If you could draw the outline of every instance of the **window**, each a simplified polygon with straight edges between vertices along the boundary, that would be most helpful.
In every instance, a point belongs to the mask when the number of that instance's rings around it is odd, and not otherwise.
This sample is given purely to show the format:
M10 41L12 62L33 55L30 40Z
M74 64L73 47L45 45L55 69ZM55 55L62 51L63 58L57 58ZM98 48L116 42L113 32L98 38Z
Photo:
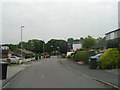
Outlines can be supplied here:
M118 37L120 37L120 29L118 32Z
M118 38L118 32L117 30L114 34L115 38Z
M113 31L110 35L110 39L114 39L115 37L114 38L114 33Z
M106 40L110 40L110 34L107 34L106 36Z

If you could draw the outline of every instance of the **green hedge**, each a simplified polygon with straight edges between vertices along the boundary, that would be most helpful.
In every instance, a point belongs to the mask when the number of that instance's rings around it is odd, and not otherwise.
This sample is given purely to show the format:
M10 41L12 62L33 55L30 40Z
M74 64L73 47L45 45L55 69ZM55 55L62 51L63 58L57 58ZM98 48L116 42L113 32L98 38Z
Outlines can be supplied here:
M74 59L76 62L81 61L85 62L84 63L84 64L88 64L89 57L95 55L95 52L93 51L77 51L73 58L74 58Z
M111 69L120 68L120 53L119 49L115 48L111 48L107 50L106 50L104 54L100 57L99 62L98 61L99 68L104 69Z

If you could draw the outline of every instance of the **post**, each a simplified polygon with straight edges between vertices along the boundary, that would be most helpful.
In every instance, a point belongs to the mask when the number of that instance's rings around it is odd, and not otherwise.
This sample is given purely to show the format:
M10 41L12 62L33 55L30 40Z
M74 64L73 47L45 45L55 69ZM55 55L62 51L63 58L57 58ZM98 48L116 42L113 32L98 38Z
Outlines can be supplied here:
M44 50L45 52L44 45L44 39L43 42L43 58L44 56Z
M21 29L21 60L23 56L22 55L22 29L24 26L22 24Z

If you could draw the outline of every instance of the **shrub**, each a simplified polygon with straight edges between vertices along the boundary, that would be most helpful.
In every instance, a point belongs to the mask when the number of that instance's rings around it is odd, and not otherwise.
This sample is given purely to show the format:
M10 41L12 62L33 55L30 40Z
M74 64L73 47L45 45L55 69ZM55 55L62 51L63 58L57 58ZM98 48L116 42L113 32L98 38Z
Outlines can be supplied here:
M76 62L81 61L85 62L84 63L84 64L88 64L89 57L95 55L95 52L93 51L77 51L75 55L74 54L74 59Z
M67 58L69 59L73 59L74 55L75 54L71 55L68 55Z
M104 69L113 69L120 68L120 51L116 48L111 48L107 50L106 50L104 54L100 57L99 62L98 61L99 68Z
M33 58L35 56L33 55L27 55L26 54L25 59L29 58Z

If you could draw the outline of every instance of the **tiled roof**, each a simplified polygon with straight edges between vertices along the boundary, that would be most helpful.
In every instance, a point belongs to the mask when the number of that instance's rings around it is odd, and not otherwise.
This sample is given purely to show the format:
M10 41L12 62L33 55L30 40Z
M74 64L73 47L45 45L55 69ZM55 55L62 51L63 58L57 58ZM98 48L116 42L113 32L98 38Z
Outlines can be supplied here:
M34 54L34 52L29 51L25 49L18 49L21 51L27 54Z

